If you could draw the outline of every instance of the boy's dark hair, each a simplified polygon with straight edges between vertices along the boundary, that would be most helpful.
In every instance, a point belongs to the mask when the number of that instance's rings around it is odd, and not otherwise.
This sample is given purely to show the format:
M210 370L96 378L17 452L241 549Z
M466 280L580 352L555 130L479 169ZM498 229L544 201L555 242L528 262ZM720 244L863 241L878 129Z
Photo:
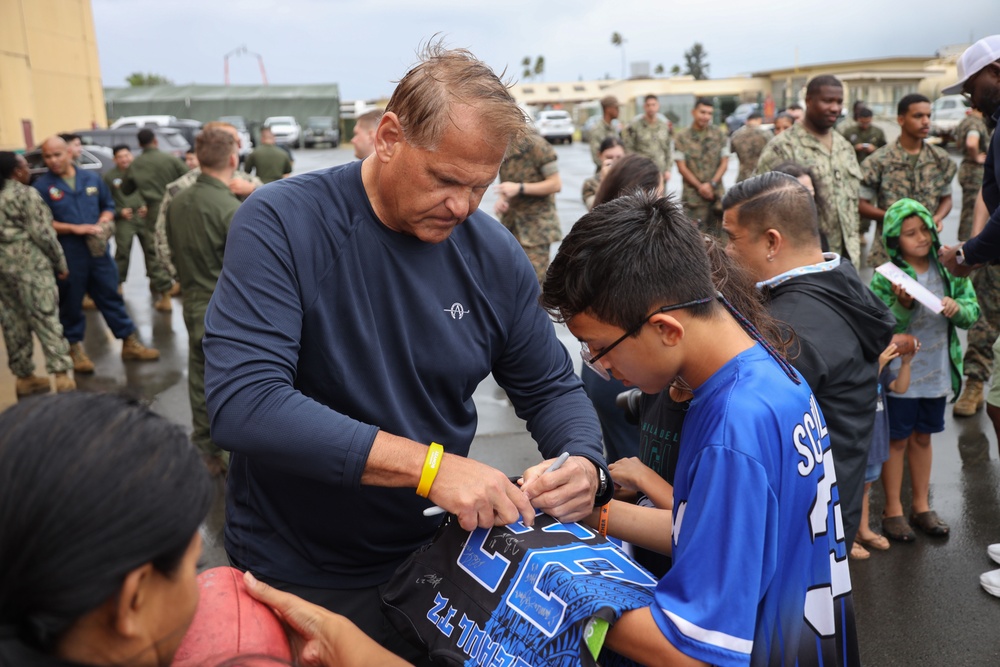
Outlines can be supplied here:
M629 193L637 190L656 191L659 187L661 175L659 168L650 158L636 154L631 154L623 157L616 162L602 179L595 196L594 203L595 207Z
M873 113L871 109L866 107L862 107L864 108L859 109L856 115L857 118L869 118L873 117Z
M644 101L655 100L658 102L659 100L658 96L654 94L648 94L644 97Z
M758 235L771 228L779 231L796 246L819 245L820 241L816 205L810 192L791 175L772 171L745 180L733 186L725 195L722 202L724 211L738 207L739 225Z
M131 150L127 144L116 144L112 149L113 155L117 155L120 151L127 150Z
M546 274L540 301L543 308L557 321L566 322L579 313L588 312L601 321L626 330L631 329L654 307L679 303L716 295L702 233L685 217L679 205L671 198L658 198L654 193L640 191L616 199L597 207L578 221L563 241ZM719 306L714 300L688 308L691 315L705 317Z
M897 106L897 112L898 116L904 116L909 110L910 106L919 103L930 103L930 99L923 95L914 93L904 96L899 102Z
M62 139L68 144L75 140L80 140L82 143L82 138L80 135L73 133L60 133L58 136Z
M753 111L755 112L751 112L747 117L748 122L749 120L762 119L763 117L762 113L758 111Z
M699 106L705 106L709 107L714 108L714 102L710 98L704 97L698 97L695 101L695 109Z

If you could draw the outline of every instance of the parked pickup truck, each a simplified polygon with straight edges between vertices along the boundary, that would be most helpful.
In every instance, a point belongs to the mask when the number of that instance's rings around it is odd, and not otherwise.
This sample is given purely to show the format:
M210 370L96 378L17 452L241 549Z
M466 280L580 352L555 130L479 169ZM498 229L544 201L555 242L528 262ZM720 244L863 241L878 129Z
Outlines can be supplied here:
M938 143L942 148L955 139L955 131L958 125L965 117L969 110L969 103L963 95L947 95L937 99L932 103L930 135L938 139Z

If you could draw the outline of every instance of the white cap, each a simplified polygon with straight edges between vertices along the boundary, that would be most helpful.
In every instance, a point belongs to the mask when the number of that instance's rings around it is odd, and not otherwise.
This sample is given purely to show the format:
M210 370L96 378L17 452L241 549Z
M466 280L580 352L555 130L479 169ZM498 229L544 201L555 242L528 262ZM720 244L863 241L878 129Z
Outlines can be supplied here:
M954 84L943 89L942 94L952 94L961 93L964 83L989 64L1000 59L1000 35L992 35L979 40L965 51L957 62L957 69L959 80Z

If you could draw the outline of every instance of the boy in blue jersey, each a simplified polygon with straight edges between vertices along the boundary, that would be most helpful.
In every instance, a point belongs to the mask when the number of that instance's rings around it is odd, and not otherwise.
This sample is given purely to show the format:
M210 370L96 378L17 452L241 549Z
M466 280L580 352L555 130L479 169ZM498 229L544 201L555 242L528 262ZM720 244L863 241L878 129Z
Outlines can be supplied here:
M601 376L611 375L648 393L658 393L676 381L690 387L694 396L681 432L672 512L619 504L606 523L627 540L670 553L674 567L659 581L653 606L625 613L608 634L607 647L646 665L819 665L844 667L860 664L845 543L829 437L818 404L803 379L715 289L702 237L673 201L639 193L599 207L576 223L550 266L543 287L542 305L581 341L583 360Z

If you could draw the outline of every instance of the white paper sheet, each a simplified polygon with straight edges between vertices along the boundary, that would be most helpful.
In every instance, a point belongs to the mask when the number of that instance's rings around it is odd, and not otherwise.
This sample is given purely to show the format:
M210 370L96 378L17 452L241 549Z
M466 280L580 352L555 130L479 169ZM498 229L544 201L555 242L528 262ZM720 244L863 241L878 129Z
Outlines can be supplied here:
M907 274L899 267L890 262L888 262L875 268L876 271L891 282L900 286L917 301L935 313L940 313L942 309L941 300L935 295ZM928 270L935 270L933 266Z

